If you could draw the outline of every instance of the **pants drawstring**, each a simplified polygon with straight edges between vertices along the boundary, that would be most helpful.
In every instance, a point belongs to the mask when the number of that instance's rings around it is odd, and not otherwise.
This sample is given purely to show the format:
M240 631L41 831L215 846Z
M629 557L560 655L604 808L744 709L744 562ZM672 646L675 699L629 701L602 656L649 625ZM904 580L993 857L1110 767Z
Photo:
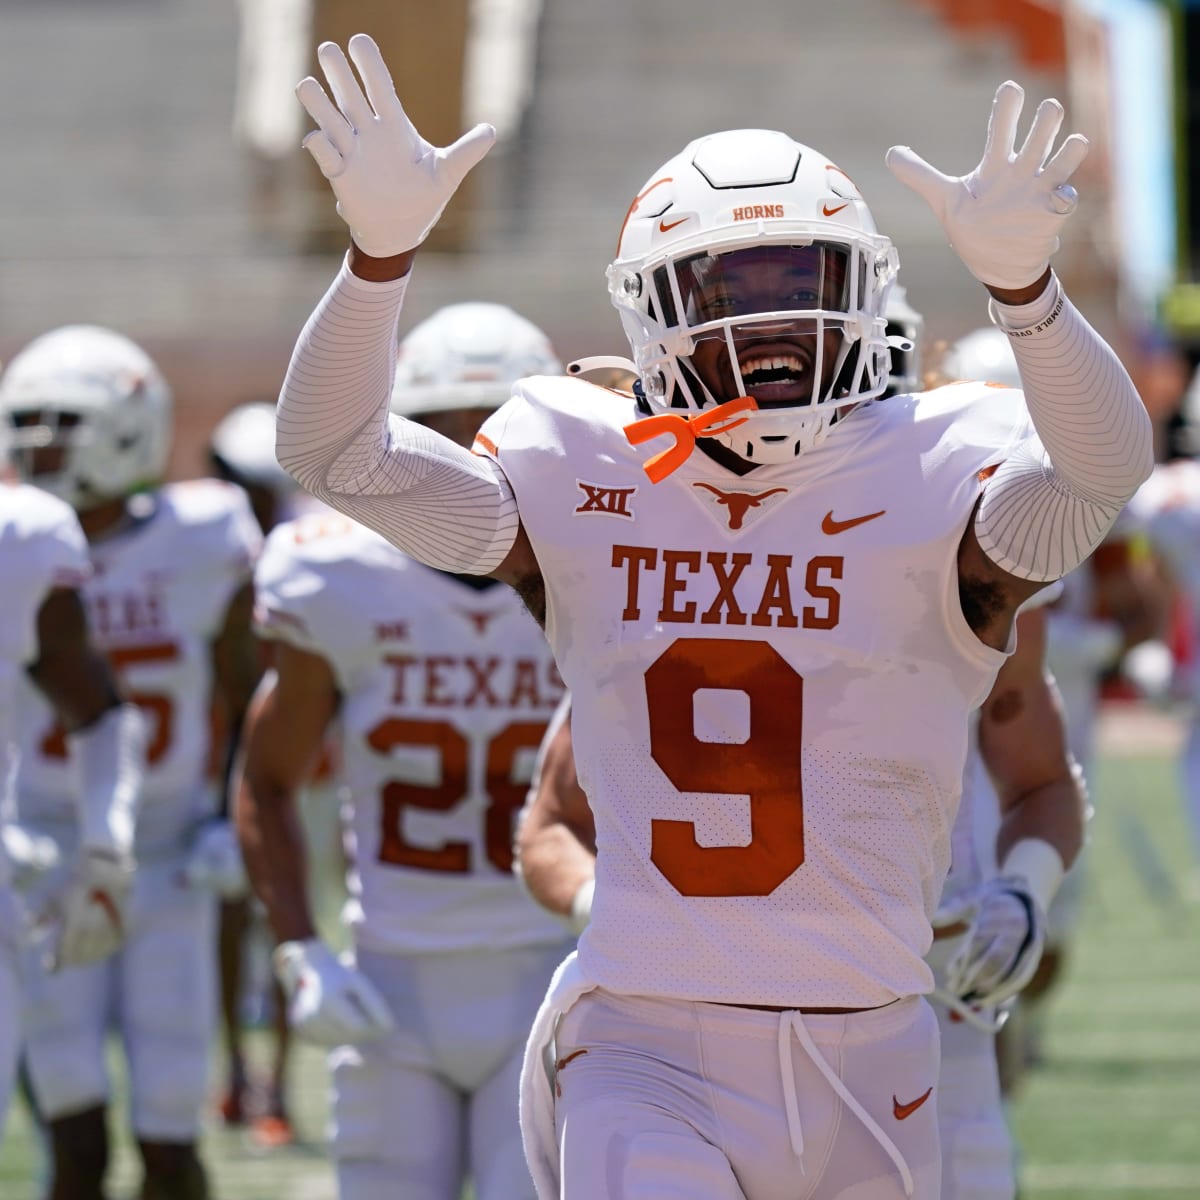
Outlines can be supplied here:
M793 1010L781 1013L778 1040L784 1095L785 1110L792 1149L798 1158L802 1157L804 1145L794 1073L791 1062L790 1039L793 1032L810 1059L843 1102L858 1118L876 1140L895 1165L901 1177L906 1196L911 1197L914 1191L914 1181L910 1170L902 1154L891 1138L854 1097L817 1048L803 1021L801 1013Z

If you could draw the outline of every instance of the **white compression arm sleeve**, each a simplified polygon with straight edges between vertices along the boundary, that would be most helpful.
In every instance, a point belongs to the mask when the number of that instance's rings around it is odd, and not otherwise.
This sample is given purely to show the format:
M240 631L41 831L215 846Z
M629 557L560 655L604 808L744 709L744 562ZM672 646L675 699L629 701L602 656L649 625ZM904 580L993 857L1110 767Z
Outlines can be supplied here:
M498 466L420 425L388 413L396 351L396 328L408 278L382 283L360 280L345 265L305 326L293 353L277 409L276 451L280 462L312 495L383 535L401 550L437 569L486 575L500 564L515 541L520 522L512 489Z
M123 859L133 853L135 826L145 768L147 738L145 717L134 704L124 703L110 708L89 725L68 735L72 758L79 770L78 803L81 843L85 848L111 850Z
M1069 301L1055 278L1045 292L1030 304L1017 307L991 304L997 323L1009 334L1019 367L1026 403L1038 438L1018 446L991 478L976 516L979 543L990 559L1015 576L1036 581L1057 579L1082 562L1101 541L1119 513L1153 468L1152 424L1131 381L1117 357Z

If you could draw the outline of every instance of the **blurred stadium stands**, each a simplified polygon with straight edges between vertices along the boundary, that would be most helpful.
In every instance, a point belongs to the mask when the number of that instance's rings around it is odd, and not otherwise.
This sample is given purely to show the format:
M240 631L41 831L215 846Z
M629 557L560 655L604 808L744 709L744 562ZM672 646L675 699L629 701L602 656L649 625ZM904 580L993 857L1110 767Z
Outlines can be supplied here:
M965 29L944 0L846 0L827 6L756 0L730 5L707 0L543 0L515 0L475 0L474 16L491 30L483 67L476 56L465 90L471 115L489 104L510 127L532 81L526 117L478 172L450 248L423 252L405 318L413 322L445 302L471 297L507 301L552 332L565 357L625 349L603 277L628 199L652 169L697 133L747 125L781 127L830 154L858 181L879 222L899 246L910 299L924 311L933 336L955 337L986 318L981 290L955 260L923 204L894 182L882 163L888 145L904 141L947 170L965 171L975 164L994 86L1013 75L1035 100L1064 90L1061 63L1019 57L1020 39L998 27ZM239 6L226 0L0 0L0 136L6 149L0 192L0 358L43 329L71 320L116 326L149 346L174 382L180 409L175 474L200 471L203 437L227 409L244 400L274 397L296 332L335 270L344 235L327 194L296 146L303 127L287 62L313 47L303 23L308 0L270 1L276 78L260 77L284 152L277 160L253 153L233 136L239 52ZM439 47L454 45L452 34L430 28L430 4L315 0L320 29L365 29L393 42L432 37ZM1090 258L1087 220L1079 219L1057 265L1096 291L1088 309L1106 326L1105 281L1086 269ZM407 79L394 56L399 94L437 112L428 79ZM438 61L423 41L403 62ZM289 48L277 25L301 25ZM439 21L463 8L438 5ZM449 130L468 118L451 112Z

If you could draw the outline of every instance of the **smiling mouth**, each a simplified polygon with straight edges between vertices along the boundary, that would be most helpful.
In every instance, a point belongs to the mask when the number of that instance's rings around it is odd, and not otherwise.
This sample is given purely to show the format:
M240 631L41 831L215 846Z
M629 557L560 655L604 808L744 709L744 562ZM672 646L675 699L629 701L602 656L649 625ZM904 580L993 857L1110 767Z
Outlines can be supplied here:
M812 387L813 360L809 353L793 347L781 348L746 349L739 357L738 365L746 392L751 395L762 405L806 403L811 399Z

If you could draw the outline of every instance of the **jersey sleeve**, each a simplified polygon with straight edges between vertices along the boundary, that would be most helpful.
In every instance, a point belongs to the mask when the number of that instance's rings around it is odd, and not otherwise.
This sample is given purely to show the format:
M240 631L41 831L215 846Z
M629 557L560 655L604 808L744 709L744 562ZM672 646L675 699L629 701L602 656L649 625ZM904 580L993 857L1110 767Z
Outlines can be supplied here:
M64 506L44 528L44 535L37 539L36 548L37 566L47 592L56 588L77 588L86 582L91 573L87 542L77 518L72 510Z
M354 537L354 525L341 515L314 515L277 526L269 535L255 570L255 629L261 638L284 643L328 661L342 689L349 685L364 642L363 622L355 619L355 566L345 539Z
M322 588L322 581L298 553L297 538L304 525L304 520L283 523L275 527L268 536L254 574L255 601L254 614L255 630L261 638L282 641L311 653L321 653L310 622L311 610Z
M8 614L17 660L28 665L38 657L37 615L48 594L58 588L75 589L81 587L91 574L87 541L75 513L69 506L53 497L30 488L22 488L20 552L21 565L14 564L8 594L14 608Z

